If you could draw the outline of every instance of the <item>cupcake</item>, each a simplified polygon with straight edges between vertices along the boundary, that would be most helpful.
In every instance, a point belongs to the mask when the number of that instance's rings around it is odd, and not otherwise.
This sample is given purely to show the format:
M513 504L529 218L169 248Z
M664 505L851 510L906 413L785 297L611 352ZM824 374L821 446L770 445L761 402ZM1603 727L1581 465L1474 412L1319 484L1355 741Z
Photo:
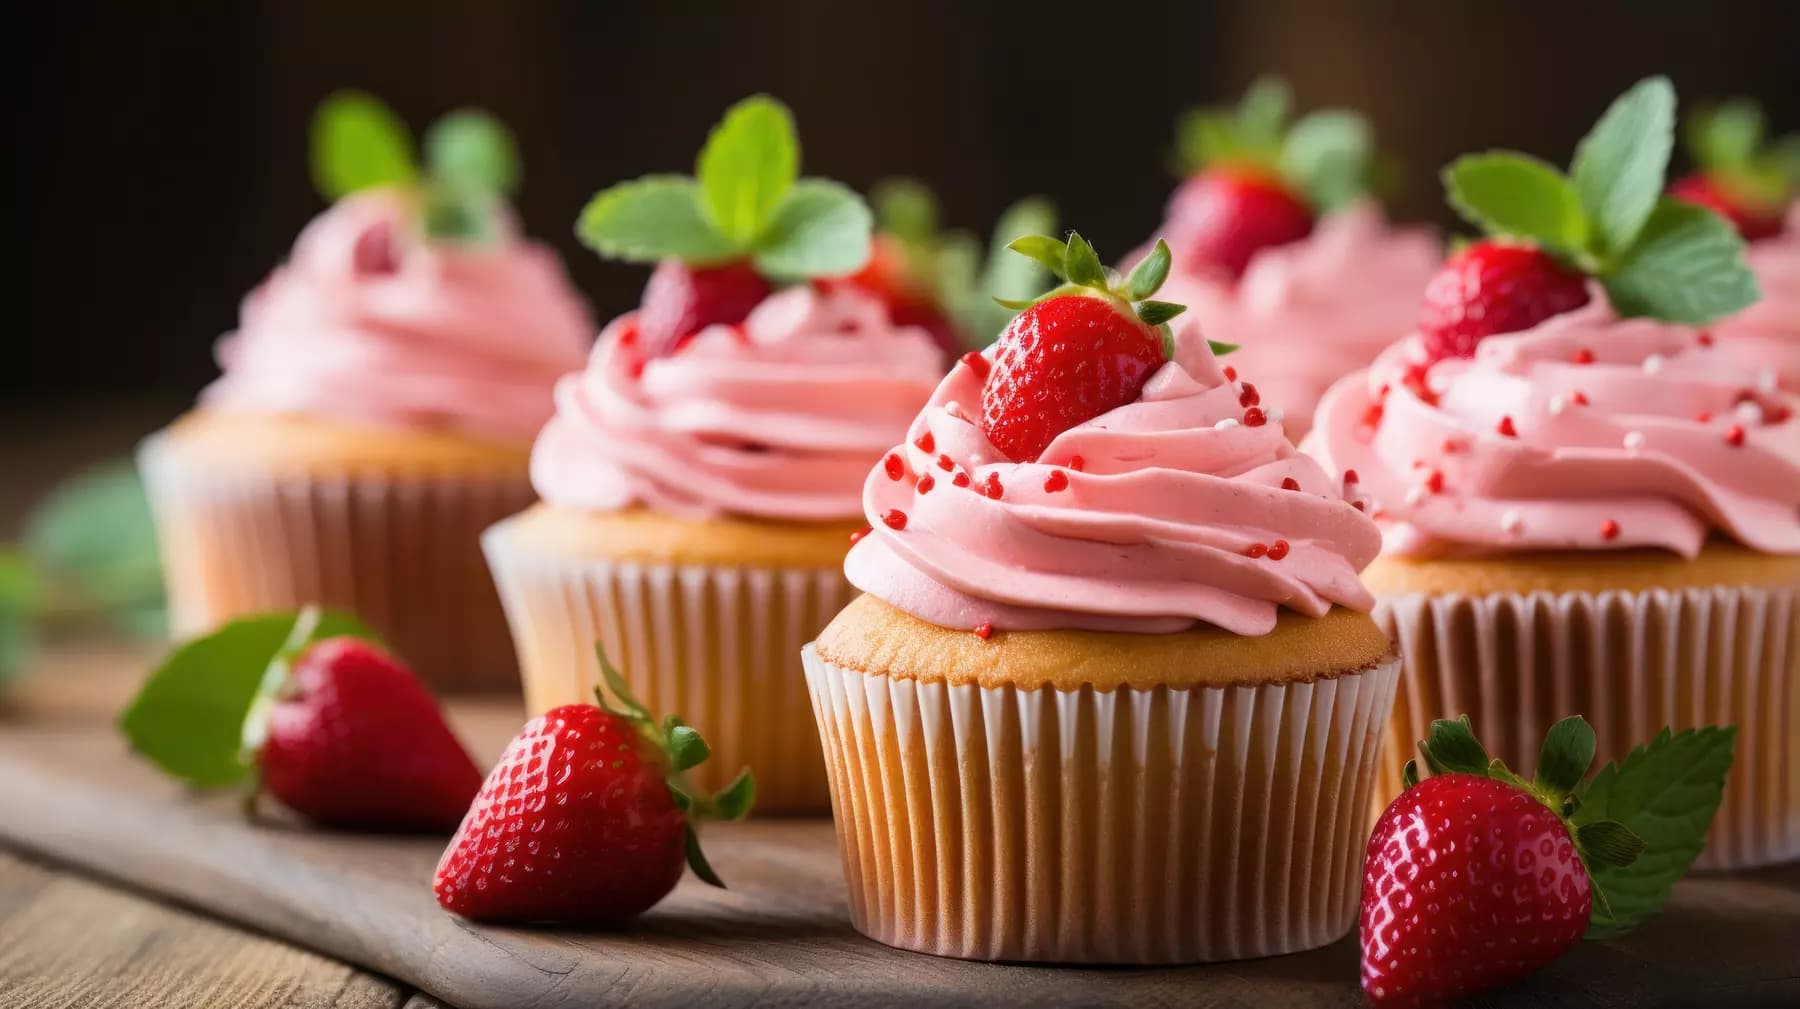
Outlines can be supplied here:
M1179 156L1186 178L1170 202L1163 227L1176 259L1163 296L1186 306L1208 337L1239 346L1230 364L1252 375L1265 407L1296 441L1305 435L1320 396L1337 378L1366 365L1417 317L1420 292L1440 261L1439 244L1427 228L1391 226L1368 191L1373 157L1371 132L1360 116L1344 111L1318 111L1287 124L1288 93L1279 81L1258 81L1235 110L1195 110L1181 120Z
M517 642L527 702L532 714L590 697L600 678L596 641L622 670L632 691L656 710L679 710L708 727L717 770L698 769L698 787L716 791L740 765L756 769L760 811L821 811L829 802L797 652L851 597L839 567L851 536L862 528L859 487L868 468L900 436L941 373L943 355L926 327L896 323L884 298L858 285L815 282L856 272L870 254L870 214L860 198L833 182L795 178L798 158L791 120L783 105L760 95L731 108L700 156L698 180L655 175L603 191L583 213L579 234L605 256L658 262L639 307L606 326L586 367L559 380L553 416L532 450L532 480L542 502L492 527L483 542Z
M552 250L523 239L502 201L518 174L504 129L481 113L461 112L440 120L427 136L428 166L420 173L404 125L368 96L345 93L326 101L314 122L314 174L333 206L303 230L289 259L244 300L238 329L218 343L222 376L203 391L195 408L144 442L139 457L162 545L173 633L191 636L241 614L319 603L354 611L412 660L433 687L465 690L516 690L513 649L478 547L481 530L532 500L527 468L530 437L550 416L555 378L584 359L593 325Z
M1166 323L1180 307L1150 300L1170 259L1164 244L1115 285L1083 239L1015 242L1069 280L1009 323L990 356L966 355L943 380L900 444L866 477L861 502L872 529L846 557L848 579L863 591L804 651L856 929L890 946L970 959L1110 963L1175 963L1272 955L1323 945L1345 934L1354 920L1372 779L1399 666L1356 573L1380 548L1375 525L1252 404L1192 325L1173 336Z
M1399 793L1406 743L1421 738L1432 719L1467 714L1495 752L1529 776L1545 729L1570 712L1581 712L1597 731L1601 759L1617 759L1665 726L1738 725L1737 761L1702 865L1743 867L1800 856L1800 743L1790 726L1800 686L1800 428L1793 417L1800 398L1776 386L1773 372L1728 354L1703 326L1756 296L1738 237L1723 218L1658 194L1661 171L1626 173L1621 151L1668 151L1674 96L1666 81L1653 78L1623 96L1582 144L1570 182L1542 163L1500 151L1461 159L1445 172L1453 204L1501 237L1476 242L1452 257L1428 289L1421 328L1326 394L1307 446L1370 510L1384 530L1384 554L1364 575L1382 602L1376 615L1397 638L1405 664L1378 801Z

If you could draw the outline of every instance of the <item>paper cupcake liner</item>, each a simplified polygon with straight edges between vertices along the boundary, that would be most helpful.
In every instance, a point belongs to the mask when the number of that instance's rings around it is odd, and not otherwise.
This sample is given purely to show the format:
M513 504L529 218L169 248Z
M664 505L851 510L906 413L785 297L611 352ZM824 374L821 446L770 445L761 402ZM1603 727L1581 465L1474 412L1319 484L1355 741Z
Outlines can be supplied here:
M720 789L748 765L755 772L759 813L824 812L830 800L799 657L800 651L855 594L839 570L635 563L555 554L524 546L503 522L484 535L483 544L515 636L529 713L536 714L563 703L590 702L601 675L593 648L599 642L644 704L657 713L677 713L702 731L712 751L711 759L689 773L701 788Z
M227 620L247 614L319 604L353 612L372 627L430 686L447 691L515 691L517 666L501 608L479 551L479 535L489 524L531 503L534 495L524 474L511 478L392 473L369 468L330 474L285 474L254 465L226 465L185 455L171 438L153 435L139 450L138 461L157 526L169 598L171 630L179 638L208 631Z
M1717 818L1697 867L1719 869L1764 865L1800 858L1800 614L1795 587L1722 586L1676 590L1460 595L1407 595L1383 599L1375 617L1398 640L1405 668L1389 730L1377 801L1386 802L1401 790L1401 769L1434 718L1468 714L1487 749L1530 776L1544 733L1555 720L1581 713L1597 730L1599 760L1620 759L1668 725L1678 730L1709 724L1738 726L1737 753Z
M1115 691L995 688L896 679L832 666L807 647L806 672L823 743L855 928L887 945L939 955L984 960L1133 964L1200 962L1274 955L1326 945L1347 933L1355 922L1373 776L1398 673L1397 659L1365 672L1305 683Z

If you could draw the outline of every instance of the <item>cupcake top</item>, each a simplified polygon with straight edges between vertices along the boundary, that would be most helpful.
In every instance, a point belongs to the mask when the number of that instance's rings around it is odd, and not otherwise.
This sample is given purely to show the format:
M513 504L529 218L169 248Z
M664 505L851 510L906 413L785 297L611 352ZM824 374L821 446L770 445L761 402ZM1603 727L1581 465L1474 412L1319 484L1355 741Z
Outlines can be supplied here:
M555 377L580 364L588 348L593 325L551 249L524 240L501 198L516 175L509 142L495 121L473 112L442 119L429 136L433 168L423 181L411 160L410 140L393 114L368 97L343 93L326 102L315 125L315 170L334 205L303 230L287 263L277 268L242 304L239 328L221 340L216 353L223 373L200 397L205 408L226 411L293 413L390 426L448 429L496 441L525 441L548 419Z
M851 583L903 611L940 626L990 633L994 629L1071 629L1172 632L1203 622L1241 634L1269 633L1281 606L1318 617L1335 604L1366 610L1373 602L1356 577L1379 549L1379 533L1315 462L1298 453L1193 325L1171 334L1167 322L1181 307L1148 300L1170 266L1163 243L1122 282L1104 272L1087 242L1072 234L1067 246L1043 237L1014 243L1071 282L1023 308L988 355L967 354L944 379L901 443L870 472L863 486L863 508L872 525L845 560Z
M898 436L941 372L943 354L931 327L900 316L886 286L853 278L870 256L871 214L861 198L833 181L798 177L799 151L789 110L764 95L735 105L710 135L693 176L649 176L609 188L592 199L576 229L585 242L607 257L658 263L638 308L608 325L585 369L558 383L555 414L533 447L532 474L537 491L552 505L596 509L649 508L696 517L731 515L805 521L853 518L858 512L857 485L870 462Z
M1521 550L1656 547L1693 557L1714 529L1765 552L1800 553L1800 436L1794 396L1779 389L1775 369L1748 365L1699 325L1741 309L1757 297L1740 238L1723 218L1690 203L1658 195L1672 140L1675 97L1666 80L1653 77L1617 100L1579 148L1570 177L1523 155L1495 152L1460 159L1445 172L1453 204L1496 237L1473 243L1452 257L1427 286L1419 330L1382 354L1370 370L1345 378L1326 395L1307 445L1365 501L1384 529L1387 550L1403 555L1474 554Z
M1788 210L1784 231L1750 244L1747 259L1762 291L1762 299L1741 313L1720 323L1715 330L1722 345L1749 362L1775 368L1785 389L1800 392L1800 202L1793 203Z

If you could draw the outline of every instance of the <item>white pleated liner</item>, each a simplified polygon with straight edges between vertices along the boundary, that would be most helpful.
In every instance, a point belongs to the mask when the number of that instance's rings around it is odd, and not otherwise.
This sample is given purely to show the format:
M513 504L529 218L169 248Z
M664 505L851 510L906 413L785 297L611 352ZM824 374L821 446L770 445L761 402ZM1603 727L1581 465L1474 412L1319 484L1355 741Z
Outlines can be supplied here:
M1399 793L1401 769L1434 718L1468 714L1487 749L1529 776L1548 725L1570 714L1582 714L1597 730L1599 763L1620 758L1668 725L1678 730L1709 724L1739 726L1737 754L1700 868L1743 868L1800 859L1800 590L1793 587L1720 586L1706 589L1392 597L1382 600L1375 617L1399 643L1405 669L1392 718L1377 805Z
M1288 685L1114 691L994 688L897 679L832 667L807 646L806 670L830 775L834 812L856 929L885 944L932 954L980 960L1131 964L1203 962L1275 955L1326 945L1349 932L1357 913L1370 797L1382 733L1398 675L1397 659L1368 672Z
M171 630L178 639L207 631L236 616L317 604L353 612L372 627L434 688L458 691L516 691L514 654L499 603L478 547L482 529L530 504L534 496L527 478L477 478L460 474L406 476L371 470L318 475L284 474L251 465L223 467L210 460L187 458L167 436L154 435L141 446L137 459L157 526L169 595Z
M593 648L599 642L645 706L659 715L675 713L700 730L712 750L712 759L689 773L701 788L722 788L746 765L756 773L758 813L819 813L829 808L829 794L798 654L856 593L838 569L738 567L617 562L537 551L520 544L503 522L485 534L483 543L517 643L528 709L533 715L565 703L590 702L601 675Z

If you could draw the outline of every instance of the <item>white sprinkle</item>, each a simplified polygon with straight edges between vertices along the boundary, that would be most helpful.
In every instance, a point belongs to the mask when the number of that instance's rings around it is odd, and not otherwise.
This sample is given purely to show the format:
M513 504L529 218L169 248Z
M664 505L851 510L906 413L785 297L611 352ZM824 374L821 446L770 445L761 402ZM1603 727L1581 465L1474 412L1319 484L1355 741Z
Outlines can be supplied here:
M1567 408L1569 404L1569 398L1560 392L1551 396L1547 404L1547 410L1550 415L1555 416L1560 416Z
M1631 431L1624 436L1623 443L1624 448L1629 452L1638 452L1643 448L1646 440L1644 434L1639 431Z
M1654 375L1659 373L1664 367L1666 360L1662 355L1653 353L1646 357L1642 364L1643 369L1646 374Z
M1753 400L1745 400L1737 404L1734 411L1737 418L1746 424L1757 425L1764 421L1764 411L1760 403Z
M1213 425L1216 430L1226 430L1240 426L1240 421L1235 418L1225 418L1218 421Z
M1405 503L1410 507L1415 507L1422 503L1429 495L1427 490L1422 486L1414 486L1408 490L1405 499Z
M1765 393L1773 393L1777 391L1779 384L1779 376L1773 368L1766 368L1758 373L1757 383L1758 389Z
M1285 411L1279 407L1270 407L1265 412L1265 416L1267 421L1278 424L1282 422L1285 416Z
M1517 509L1509 509L1501 515L1500 524L1504 532L1516 535L1523 529L1524 523L1522 516Z
M942 408L946 414L955 419L962 420L967 419L959 402L952 400L945 403Z

